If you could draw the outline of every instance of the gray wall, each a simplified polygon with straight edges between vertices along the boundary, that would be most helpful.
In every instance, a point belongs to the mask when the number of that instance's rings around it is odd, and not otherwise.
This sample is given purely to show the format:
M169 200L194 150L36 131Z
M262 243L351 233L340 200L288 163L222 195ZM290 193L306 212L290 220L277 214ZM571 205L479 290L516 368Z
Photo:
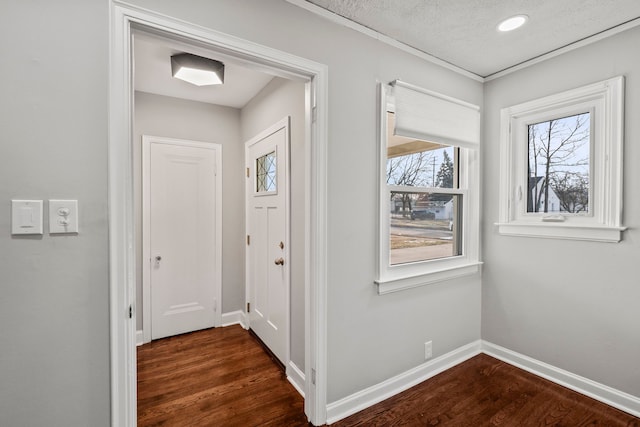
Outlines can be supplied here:
M135 192L137 237L138 267L142 265L141 206L141 147L142 135L148 135L217 143L222 145L223 174L222 179L223 188L222 213L223 228L222 233L222 313L243 309L244 295L244 215L237 215L244 212L244 148L240 136L240 110L234 108L226 107L140 92L135 93L134 160ZM142 285L142 270L138 268L137 279L138 329L142 328Z
M322 19L281 0L215 1L134 0L138 5L329 65L328 288L328 401L332 402L422 363L424 340L433 340L435 357L480 338L481 296L484 339L639 396L640 325L637 320L640 201L640 172L632 160L638 159L639 67L637 51L638 28L485 85L484 179L484 293L476 276L378 297L373 286L376 239L376 83L398 78L481 105L484 86ZM109 424L109 356L107 204L108 2L71 0L67 2L5 2L0 18L0 52L6 65L0 70L0 202L4 207L0 219L0 266L2 285L0 296L0 425L105 426ZM497 220L498 110L503 107L622 73L627 74L625 190L625 222L630 228L621 244L582 243L497 236L492 223ZM9 233L9 199L14 198L56 198L79 199L81 234L74 237L12 238ZM544 278L522 272L541 271L541 264L549 274ZM372 215L349 215L350 208Z
M221 0L216 2L135 0L135 4L191 22L323 63L329 66L328 241L328 373L328 401L332 402L414 367L424 362L424 341L433 340L434 358L480 338L480 278L471 277L378 297L374 284L377 233L376 88L377 81L388 82L397 78L477 104L482 105L482 84L468 79L376 41L359 33L329 22L311 13L283 1L249 0L245 1Z
M291 218L290 222L291 238L290 258L291 272L291 323L290 334L291 340L290 359L303 371L305 366L304 343L304 306L305 249L304 245L305 221L304 215L305 203L305 89L304 83L279 78L275 78L241 110L241 132L243 141L247 141L286 116L290 116L290 170Z
M109 425L109 366L107 169L109 9L107 1L38 2L12 2L0 16L1 54L8 65L0 70L2 142L0 149L0 199L5 207L0 219L0 260L2 272L2 292L0 296L0 380L0 425L99 426ZM330 73L329 100L328 253L328 400L334 401L422 363L424 340L433 340L435 357L480 338L480 278L474 277L380 297L373 286L376 238L376 82L398 78L481 105L482 85L327 21L283 1L249 0L245 1L221 0L217 2L136 0L138 5L329 65ZM14 239L9 236L9 202L10 198L78 198L81 233L77 237ZM348 215L349 208L373 213L369 215ZM225 303L238 297L225 295Z
M638 320L640 297L640 170L637 165L640 154L640 66L640 29L637 28L485 84L485 132L483 140L484 178L484 226L483 247L485 266L483 278L482 337L486 340L550 364L634 395L640 397L640 324ZM606 79L617 75L626 75L626 108L624 162L624 224L629 227L621 243L613 244L499 236L493 225L498 219L499 109L529 100Z
M109 317L107 185L108 69L108 1L3 2L0 6L0 53L3 65L0 72L0 426L108 426L110 422L109 359ZM80 235L74 236L10 237L10 202L12 198L42 199L59 198L78 199Z

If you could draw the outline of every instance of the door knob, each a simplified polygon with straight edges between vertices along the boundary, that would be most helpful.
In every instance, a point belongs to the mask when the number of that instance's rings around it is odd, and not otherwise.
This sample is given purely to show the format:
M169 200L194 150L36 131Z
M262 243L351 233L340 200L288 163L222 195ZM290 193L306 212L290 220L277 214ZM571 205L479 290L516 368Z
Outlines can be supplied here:
M279 258L275 260L275 264L278 265L284 265L284 260L283 258Z
M156 256L155 259L158 263L159 262L161 261L161 256Z

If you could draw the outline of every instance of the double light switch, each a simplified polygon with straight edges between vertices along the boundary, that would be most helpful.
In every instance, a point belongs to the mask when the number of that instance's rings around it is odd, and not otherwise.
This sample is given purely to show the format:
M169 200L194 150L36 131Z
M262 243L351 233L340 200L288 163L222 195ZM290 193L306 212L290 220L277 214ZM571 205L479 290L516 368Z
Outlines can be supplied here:
M70 233L78 233L78 205L77 200L49 200L49 234Z

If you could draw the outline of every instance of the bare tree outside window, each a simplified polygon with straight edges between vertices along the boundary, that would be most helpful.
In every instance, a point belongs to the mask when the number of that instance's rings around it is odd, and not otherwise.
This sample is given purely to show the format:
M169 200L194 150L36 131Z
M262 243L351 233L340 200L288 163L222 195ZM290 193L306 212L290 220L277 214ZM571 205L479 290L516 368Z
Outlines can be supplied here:
M420 152L387 159L387 184L392 185L416 186L423 187L431 186L430 178L433 174L435 155L432 151L422 151ZM402 205L401 211L404 216L408 216L413 209L414 201L411 194L405 193L396 195L392 194L392 202L394 198L400 198Z
M527 212L533 212L556 213L560 212L575 213L585 213L589 211L590 163L590 112L528 125L528 177Z

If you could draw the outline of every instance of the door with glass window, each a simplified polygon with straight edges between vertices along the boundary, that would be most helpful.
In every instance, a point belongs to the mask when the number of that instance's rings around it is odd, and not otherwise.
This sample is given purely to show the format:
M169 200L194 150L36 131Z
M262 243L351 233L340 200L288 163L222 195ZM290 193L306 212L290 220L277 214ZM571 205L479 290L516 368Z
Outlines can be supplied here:
M246 218L247 240L246 253L247 307L250 327L278 358L285 366L288 360L289 300L289 212L289 171L288 157L289 143L289 118L285 118L246 143L246 201L247 213Z

